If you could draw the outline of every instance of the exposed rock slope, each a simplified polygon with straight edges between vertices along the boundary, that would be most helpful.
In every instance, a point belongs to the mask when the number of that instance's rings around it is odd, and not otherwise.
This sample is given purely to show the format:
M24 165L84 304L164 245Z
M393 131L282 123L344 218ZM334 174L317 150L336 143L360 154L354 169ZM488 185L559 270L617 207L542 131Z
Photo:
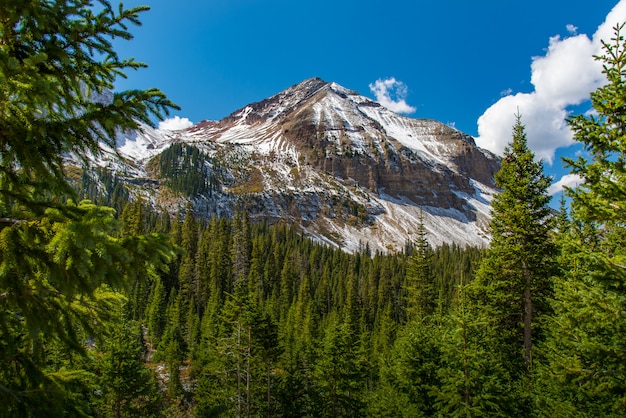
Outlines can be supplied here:
M204 185L185 197L192 200L199 214L232 214L236 207L244 207L253 217L296 222L311 236L353 252L367 243L374 250L400 250L408 240L413 240L422 215L432 245L455 241L460 244L484 245L489 241L485 232L489 218L489 201L494 192L493 176L499 168L499 160L492 154L477 147L470 136L437 121L404 117L394 113L369 99L339 85L313 77L260 102L251 104L218 121L203 121L184 131L167 132L146 128L144 132L119 135L118 152L133 164L133 176L160 178L162 186L142 191L158 204L179 207L185 199L172 198L171 188L165 187L172 170L166 171L164 161L172 162L171 144L185 144L182 153L189 153L192 146L202 152L192 168L188 159L178 155L176 173L194 170L204 178Z

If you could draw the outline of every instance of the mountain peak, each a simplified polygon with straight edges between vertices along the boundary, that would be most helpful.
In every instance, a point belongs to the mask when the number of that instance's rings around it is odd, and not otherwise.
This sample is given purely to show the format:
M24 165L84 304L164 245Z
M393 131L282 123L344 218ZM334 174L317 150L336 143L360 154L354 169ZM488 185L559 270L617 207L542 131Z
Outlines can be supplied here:
M354 252L361 244L370 243L370 248L385 251L399 250L412 239L423 215L432 246L447 242L481 245L488 243L487 228L490 216L489 201L495 190L493 178L500 161L492 154L477 147L471 137L438 121L401 116L365 97L336 83L313 77L296 84L264 100L247 105L219 121L201 123L166 138L135 139L132 143L152 145L153 151L145 154L158 158L165 150L165 144L183 143L196 148L207 156L206 162L197 168L210 184L211 194L188 196L199 213L229 215L244 200L251 217L273 220L284 219L299 224L308 234L326 242ZM173 161L170 154L163 158L176 164L176 172L186 172L185 161ZM133 160L152 168L160 166L130 153ZM153 171L152 175L161 180L163 175ZM167 194L167 187L155 192Z
M322 79L318 77L311 77L313 78L306 79L294 85L285 91L296 90L302 90L312 92L314 92L324 88L329 89L336 92L340 94L351 95L358 95L359 93L353 90L345 88L345 87L335 82L327 82Z

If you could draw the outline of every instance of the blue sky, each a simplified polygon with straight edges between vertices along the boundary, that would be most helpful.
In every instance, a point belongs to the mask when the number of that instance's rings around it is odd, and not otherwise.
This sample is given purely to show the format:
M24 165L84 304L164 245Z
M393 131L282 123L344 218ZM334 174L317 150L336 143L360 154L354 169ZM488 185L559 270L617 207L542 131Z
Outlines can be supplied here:
M116 42L116 49L122 57L133 57L149 66L118 82L116 89L158 87L183 108L174 114L179 122L219 119L252 102L259 101L307 78L317 76L355 90L411 117L437 119L475 137L478 144L499 154L510 139L514 113L520 109L531 149L545 161L545 171L559 181L572 184L560 161L561 155L574 155L580 148L571 144L571 134L562 121L567 114L588 111L588 94L602 83L600 69L590 56L600 51L598 41L611 36L614 24L626 20L626 0L504 0L494 1L440 0L373 1L367 0L223 0L133 1L123 3L128 7L147 3L152 9L140 17L144 25L132 29L134 40Z

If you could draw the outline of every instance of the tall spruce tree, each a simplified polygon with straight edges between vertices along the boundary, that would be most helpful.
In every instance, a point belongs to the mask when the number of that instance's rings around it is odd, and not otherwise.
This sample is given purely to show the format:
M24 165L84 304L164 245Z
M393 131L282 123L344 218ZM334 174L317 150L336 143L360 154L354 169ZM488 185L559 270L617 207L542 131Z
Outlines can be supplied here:
M594 58L602 63L608 83L591 93L591 102L595 112L570 118L568 122L574 133L574 139L584 145L584 155L575 160L566 159L573 172L582 178L582 182L577 188L566 191L572 200L571 220L561 239L563 243L562 260L564 275L557 285L554 303L555 317L551 324L551 334L543 350L547 353L547 360L540 374L543 393L547 394L542 405L546 416L555 413L577 416L626 416L626 367L624 360L626 353L626 99L626 43L623 36L624 22L614 27L614 36L610 42L603 41L604 52Z
M102 416L120 417L129 416L153 416L158 413L160 400L162 396L158 388L157 380L153 371L146 367L143 361L143 331L137 322L125 321L114 326L115 335L107 341L97 362L97 371L99 387L95 392L92 401L95 405L100 407Z
M548 300L552 294L552 278L556 271L556 247L550 235L553 223L547 190L551 182L550 178L544 175L542 163L534 161L534 155L528 148L524 127L521 122L521 117L517 115L511 143L506 147L501 168L495 177L497 186L503 190L492 200L492 220L490 224L492 239L490 246L478 270L472 287L477 298L491 317L497 320L498 332L504 344L500 348L505 350L512 367L528 370L532 364L533 346L542 333L541 320L548 311Z
M547 190L551 180L543 174L542 163L534 161L534 154L529 150L521 117L517 115L512 142L506 147L501 168L494 179L501 191L492 201L492 219L490 226L492 241L476 273L475 279L462 289L463 293L452 319L449 342L443 345L442 367L438 375L443 383L437 394L438 404L448 416L472 416L485 413L506 416L527 415L530 410L529 398L532 388L529 381L533 367L533 348L541 338L544 331L543 322L549 312L548 301L552 294L552 277L556 273L555 264L556 247L551 238L552 219ZM449 354L459 351L461 346L462 358L457 360Z
M364 408L363 398L366 388L363 384L365 377L365 364L359 342L349 321L340 322L334 312L329 318L329 322L319 348L317 361L313 369L317 394L314 415L322 417L338 417L361 416Z
M405 288L407 295L406 308L408 321L423 321L428 317L433 314L437 305L437 298L435 294L435 288L434 279L431 273L431 259L433 252L426 235L426 231L424 223L423 212L420 210L420 217L414 251L409 264L406 276L406 284Z
M97 1L98 7L92 7L93 1L78 0L38 1L7 0L0 3L0 338L0 400L6 413L27 416L31 414L46 415L44 398L64 399L67 394L52 387L33 351L36 346L55 335L69 349L82 350L84 336L94 332L110 313L102 288L107 284L119 289L144 272L154 273L156 265L172 256L163 238L153 235L118 237L119 229L112 211L86 202L74 204L76 195L66 177L62 159L70 152L88 162L88 154L99 154L101 142L113 146L117 130L137 129L139 121L151 124L151 115L159 117L174 105L157 89L116 92L104 100L104 94L125 71L141 68L144 64L120 58L112 47L113 38L131 39L128 25L139 24L139 14L149 8L115 8L107 1Z

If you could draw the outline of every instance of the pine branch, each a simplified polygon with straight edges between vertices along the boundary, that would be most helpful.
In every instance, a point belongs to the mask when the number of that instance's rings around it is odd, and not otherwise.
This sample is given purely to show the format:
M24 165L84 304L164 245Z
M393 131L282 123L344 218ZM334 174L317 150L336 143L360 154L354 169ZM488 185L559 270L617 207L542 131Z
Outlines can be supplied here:
M0 391L5 392L12 396L18 403L22 403L20 399L15 392L4 386L5 385L0 384Z

